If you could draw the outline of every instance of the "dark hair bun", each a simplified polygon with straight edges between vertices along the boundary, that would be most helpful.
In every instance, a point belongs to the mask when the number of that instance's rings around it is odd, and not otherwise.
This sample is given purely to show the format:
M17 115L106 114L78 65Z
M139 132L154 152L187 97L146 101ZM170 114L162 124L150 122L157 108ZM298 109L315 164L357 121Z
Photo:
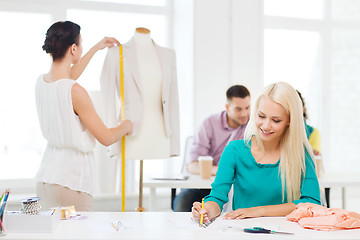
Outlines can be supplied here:
M57 60L64 57L67 50L74 42L77 46L79 43L80 26L72 22L68 21L61 21L55 23L47 30L46 37L44 44L42 48L45 52L51 54L53 60Z
M60 37L56 37L55 38L54 33L50 38L47 33L46 37L47 36L42 47L43 50L47 53L54 54L52 53L56 52L56 49L60 47L61 43L60 45L60 41L59 43Z

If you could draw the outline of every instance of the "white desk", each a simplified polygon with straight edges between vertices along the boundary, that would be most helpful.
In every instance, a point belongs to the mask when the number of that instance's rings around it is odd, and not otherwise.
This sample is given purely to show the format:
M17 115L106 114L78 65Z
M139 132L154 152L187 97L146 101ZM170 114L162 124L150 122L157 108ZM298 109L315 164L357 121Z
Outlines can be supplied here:
M141 213L133 212L122 213L116 212L90 212L84 213L88 218L84 220L62 220L54 233L8 233L7 236L0 237L0 239L22 240L26 239L49 240L57 240L64 239L68 240L89 239L99 239L103 240L112 239L155 239L159 240L196 239L202 239L206 240L217 239L286 239L290 240L297 239L360 239L360 229L352 230L329 232L325 232L303 229L297 223L288 221L284 217L261 218L257 218L241 220L224 220L220 217L207 228L200 228L197 223L191 221L191 213L155 212L145 212ZM295 233L294 235L264 234L254 234L246 233L240 230L236 231L223 231L229 226L236 228L260 226L274 230L291 232ZM117 231L112 227L111 222L116 222L120 220L128 229L124 231Z
M146 187L150 188L150 211L156 210L156 188L168 188L172 189L181 188L195 188L210 189L214 178L213 176L210 180L202 180L199 175L190 175L188 180L145 180L142 187ZM340 187L342 190L342 208L346 210L346 187L350 187L355 186L360 187L360 174L336 174L324 173L319 180L321 187L327 188Z

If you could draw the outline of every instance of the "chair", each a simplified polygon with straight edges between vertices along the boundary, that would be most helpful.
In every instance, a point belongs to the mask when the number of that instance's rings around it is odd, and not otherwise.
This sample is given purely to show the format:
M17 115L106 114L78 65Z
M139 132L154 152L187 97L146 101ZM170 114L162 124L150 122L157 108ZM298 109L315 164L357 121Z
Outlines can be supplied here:
M223 208L223 212L229 212L233 211L232 209L233 193L233 185L232 185L230 190L228 194L229 201L225 204L224 204Z
M193 144L193 136L188 136L186 139L184 149L183 162L181 170L181 173L185 175L189 173L187 171L186 168L187 159L191 158L190 157L190 151L191 147Z
M321 205L326 207L330 208L330 188L322 188L320 185L320 197ZM315 156L315 157L316 173L318 178L322 178L321 177L324 173L324 167L323 163L322 156Z

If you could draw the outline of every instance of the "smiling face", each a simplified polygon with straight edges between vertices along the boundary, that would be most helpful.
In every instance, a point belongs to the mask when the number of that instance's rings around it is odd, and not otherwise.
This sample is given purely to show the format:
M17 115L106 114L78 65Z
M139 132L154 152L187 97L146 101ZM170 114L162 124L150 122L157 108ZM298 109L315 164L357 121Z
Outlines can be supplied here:
M285 130L290 124L290 119L289 115L282 105L273 101L267 96L261 97L257 111L255 122L259 132L259 135L263 143L271 143L278 144Z

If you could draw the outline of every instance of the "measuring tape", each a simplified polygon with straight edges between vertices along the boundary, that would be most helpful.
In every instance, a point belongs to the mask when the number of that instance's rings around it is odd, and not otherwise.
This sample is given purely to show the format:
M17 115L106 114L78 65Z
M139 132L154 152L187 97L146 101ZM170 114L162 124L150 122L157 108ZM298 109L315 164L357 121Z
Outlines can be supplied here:
M124 93L124 81L123 62L123 47L121 44L119 47L120 68L120 86L121 106L121 121L125 121L125 112ZM121 140L121 160L122 178L122 212L125 212L125 135L124 135Z

